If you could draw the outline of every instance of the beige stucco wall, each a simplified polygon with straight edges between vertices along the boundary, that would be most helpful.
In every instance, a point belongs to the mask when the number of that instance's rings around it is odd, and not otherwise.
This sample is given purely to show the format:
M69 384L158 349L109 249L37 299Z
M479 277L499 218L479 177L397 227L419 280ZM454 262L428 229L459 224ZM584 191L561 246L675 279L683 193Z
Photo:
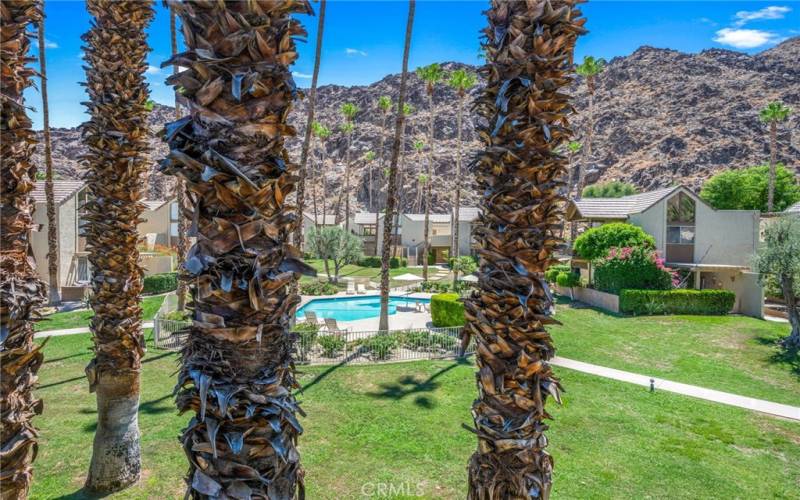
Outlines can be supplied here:
M660 252L662 256L665 254L666 232L666 201L662 200L643 212L637 214L633 214L629 219L630 223L640 227L646 232L654 237L656 245L656 249Z
M170 246L170 224L171 220L170 215L170 202L166 202L162 206L155 210L145 210L142 214L143 222L139 224L138 229L139 235L143 238L149 233L153 233L157 234L156 243L160 245Z
M701 275L702 289L723 289L732 291L737 295L731 312L742 314L759 318L763 317L763 290L758 281L758 275L755 273L733 270L729 271L717 271L713 272L703 271Z
M69 272L71 263L77 247L77 196L73 196L56 208L56 219L59 248L59 286L65 286ZM36 203L33 221L40 226L40 231L34 231L31 236L31 244L37 264L37 271L41 278L49 285L48 264L47 258L48 248L48 240L47 235L48 231L46 203Z

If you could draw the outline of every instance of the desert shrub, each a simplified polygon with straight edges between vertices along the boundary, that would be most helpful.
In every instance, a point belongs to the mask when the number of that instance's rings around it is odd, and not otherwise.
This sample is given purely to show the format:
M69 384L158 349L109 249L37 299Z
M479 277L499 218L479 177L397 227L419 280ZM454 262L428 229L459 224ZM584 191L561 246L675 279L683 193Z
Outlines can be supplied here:
M655 248L655 241L653 237L637 226L625 223L609 223L588 230L575 239L574 250L579 257L590 260L604 258L611 248L636 247Z
M177 272L171 272L169 273L164 273L145 276L143 280L143 294L158 294L176 290L178 285Z
M478 269L478 265L475 258L471 256L463 256L456 258L450 258L450 268L454 271L463 275L468 275L473 273Z
M372 268L381 268L381 256L368 256L361 259L357 262L357 266Z
M556 282L560 287L573 287L580 286L580 275L576 273L568 272L561 272L557 275Z
M442 282L438 281L436 282L426 281L419 284L417 288L418 291L432 293L448 293L451 289L451 284L447 282Z
M431 313L433 326L442 327L463 326L465 322L464 313L464 304L459 301L460 296L457 294L450 294L444 293L431 296Z
M546 280L551 283L556 283L556 280L559 273L564 272L570 272L570 266L565 264L558 264L550 266L545 272L544 275Z
M312 349L316 341L320 327L319 325L312 323L302 322L296 324L292 331L297 335L298 344L297 349L300 361L306 361L308 352Z
M317 342L322 349L323 356L330 358L336 357L341 350L345 347L345 340L340 336L331 334L333 335L326 335L317 337Z
M668 290L672 288L674 283L672 271L664 266L664 262L655 251L646 248L636 247L624 247L619 249L615 248L610 249L606 258L597 261L594 276L594 284L597 289L608 293L619 294L622 289L639 289Z
M164 315L163 319L173 321L189 321L190 315L189 311L185 310L183 311L179 311L171 311Z
M391 257L389 261L389 265L390 269L397 269L401 267L407 267L408 262L406 258L403 258Z
M393 350L397 347L398 339L392 334L382 334L370 337L361 342L362 348L368 351L373 358L379 360L384 360L388 358Z
M323 295L335 295L338 291L338 287L330 282L313 281L315 282L303 283L300 286L300 290L301 294L306 295L318 296Z
M620 294L620 310L625 313L641 315L682 314L723 315L729 313L735 303L735 293L728 290L687 290L683 289L667 290L639 290L625 289Z
M620 181L611 181L609 182L596 184L585 187L582 192L582 197L587 198L618 198L635 194L638 192L634 185Z

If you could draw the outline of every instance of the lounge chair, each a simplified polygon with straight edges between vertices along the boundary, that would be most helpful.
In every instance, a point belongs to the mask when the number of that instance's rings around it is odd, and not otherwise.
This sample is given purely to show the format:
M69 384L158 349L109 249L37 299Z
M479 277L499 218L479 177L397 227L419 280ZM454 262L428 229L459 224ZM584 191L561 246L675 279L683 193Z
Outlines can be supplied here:
M347 289L346 291L347 295L352 295L356 293L355 284L353 281L348 281L347 284Z
M366 294L366 288L364 284L357 284L356 286L357 294Z
M328 331L333 334L344 334L348 333L348 329L343 329L339 328L336 320L332 318L325 318L324 321Z
M320 321L316 315L316 313L311 311L306 311L304 312L306 323L318 325L316 324L320 324Z

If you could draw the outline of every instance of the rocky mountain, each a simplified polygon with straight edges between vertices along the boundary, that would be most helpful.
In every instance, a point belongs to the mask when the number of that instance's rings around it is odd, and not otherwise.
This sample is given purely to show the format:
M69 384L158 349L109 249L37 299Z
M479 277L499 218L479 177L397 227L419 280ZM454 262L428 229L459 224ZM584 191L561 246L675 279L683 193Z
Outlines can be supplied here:
M595 107L594 155L588 163L591 182L619 179L634 183L643 191L681 182L698 189L709 176L727 168L739 168L765 162L768 158L767 129L758 119L758 111L771 100L781 100L797 110L779 132L779 159L792 168L800 168L800 139L790 133L800 125L800 36L753 56L738 52L713 49L694 54L643 46L629 56L613 58L598 79ZM321 168L317 144L310 162L312 182L325 175L327 191L325 197L331 210L342 190L347 138L338 130L343 120L338 108L345 102L355 103L360 109L352 142L354 209L368 208L370 169L377 186L383 183L378 159L368 167L363 156L369 151L378 152L383 123L376 101L384 94L396 101L400 75L390 75L371 85L348 87L329 85L318 88L317 119L334 132L326 145L327 164ZM453 191L456 151L456 93L444 84L434 94L435 175L433 195L436 210L450 206ZM414 75L410 76L408 102L415 108L409 119L404 144L402 204L407 211L419 209L418 174L425 169L425 160L417 158L412 142L426 139L428 114L424 83ZM83 150L78 129L53 129L55 168L62 178L79 178L82 168L78 160ZM467 167L471 158L480 147L470 109L472 99L481 91L481 83L471 91L464 111L464 205L478 201L470 185ZM582 140L588 102L584 82L577 77L573 89L576 113L571 120L578 141ZM307 102L299 101L289 118L299 134L286 142L291 156L299 162ZM172 182L158 174L151 176L151 198L168 196ZM154 133L173 116L170 107L156 105L150 118ZM385 157L388 164L394 121L390 115L386 126ZM167 150L157 137L152 138L154 164ZM457 63L445 63L446 71L467 66Z

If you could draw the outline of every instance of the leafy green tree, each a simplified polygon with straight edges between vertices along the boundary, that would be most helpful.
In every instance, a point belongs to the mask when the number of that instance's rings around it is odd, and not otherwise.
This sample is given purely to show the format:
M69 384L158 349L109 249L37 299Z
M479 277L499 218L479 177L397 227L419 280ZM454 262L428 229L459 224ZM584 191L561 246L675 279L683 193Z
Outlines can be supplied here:
M448 79L447 84L456 91L458 98L457 125L457 150L456 163L455 186L453 207L452 228L452 236L451 255L455 257L459 256L459 220L462 180L462 173L461 168L463 144L462 143L462 128L464 104L466 100L467 93L477 82L477 76L463 69L459 69L452 72ZM458 273L454 271L454 286L457 279Z
M724 171L710 178L704 185L700 193L700 197L716 209L751 210L769 211L769 166L763 165L741 169ZM800 200L800 184L796 176L788 169L779 163L775 167L775 174L773 204L773 211L781 211Z
M594 124L594 98L596 87L596 78L604 69L606 63L604 59L591 56L584 56L583 63L576 67L576 72L585 78L588 94L588 109L585 136L584 161L579 170L576 191L576 197L580 199L587 167L591 164L592 158L592 144Z
M631 184L620 181L612 181L604 183L600 183L588 186L583 189L582 196L586 198L618 198L635 194L637 193L636 187Z
M770 224L766 227L764 241L757 253L754 264L763 283L770 275L778 281L786 305L791 327L791 333L780 342L788 350L796 353L800 348L800 218L785 216Z
M463 275L468 275L474 273L478 269L478 265L475 258L471 256L462 256L451 259L451 268L454 273L459 273Z
M426 181L433 180L434 168L434 101L433 99L436 85L442 82L445 76L444 71L438 63L434 63L417 69L417 74L421 80L425 81L428 109L428 159ZM431 186L429 182L425 186L425 208L423 238L423 250L422 255L427 257L430 239L430 208ZM427 281L428 277L428 261L426 257L423 257L423 280Z
M316 258L323 260L325 271L332 283L338 283L340 269L348 264L352 264L358 261L363 256L361 240L355 235L343 228L336 226L325 226L320 228L313 228L309 231L308 240L312 255ZM334 273L331 277L330 268L332 262L334 269Z
M793 110L779 101L775 101L770 103L760 111L760 119L769 125L770 129L769 135L770 147L770 154L768 192L767 211L772 212L774 207L773 203L776 177L777 139L777 127L778 123L786 121Z
M638 226L625 223L609 223L588 230L575 239L574 250L579 257L589 260L593 260L606 257L610 248L635 247L655 248L655 239Z

